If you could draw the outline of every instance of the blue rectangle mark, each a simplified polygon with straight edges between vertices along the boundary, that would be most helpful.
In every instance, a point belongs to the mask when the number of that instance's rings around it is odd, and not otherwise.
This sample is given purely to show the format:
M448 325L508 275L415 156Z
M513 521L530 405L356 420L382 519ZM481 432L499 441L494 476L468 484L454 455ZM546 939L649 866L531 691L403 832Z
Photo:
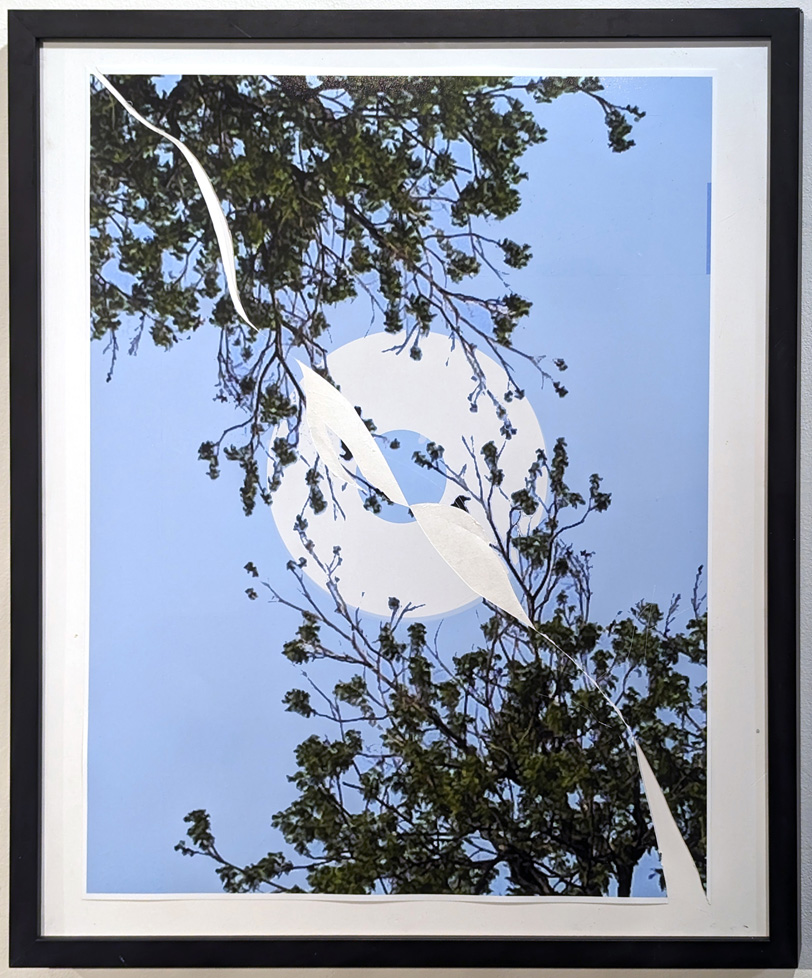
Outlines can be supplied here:
M709 275L711 270L711 238L712 184L708 181L707 188L707 206L706 229L706 274Z

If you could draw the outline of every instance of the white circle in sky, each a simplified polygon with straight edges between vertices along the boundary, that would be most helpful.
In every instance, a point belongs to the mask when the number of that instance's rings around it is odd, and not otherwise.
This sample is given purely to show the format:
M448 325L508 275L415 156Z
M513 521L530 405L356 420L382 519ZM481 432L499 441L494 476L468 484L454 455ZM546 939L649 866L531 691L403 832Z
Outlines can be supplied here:
M373 418L378 432L412 430L443 446L445 466L458 473L467 465L466 476L476 482L472 458L462 439L473 447L482 472L481 446L490 441L503 448L499 465L505 471L504 486L508 493L522 487L537 450L545 447L538 420L527 398L505 405L516 434L506 442L501 432L502 424L487 393L481 395L476 413L471 411L468 397L477 385L463 349L449 337L433 333L421 338L422 360L414 361L407 352L395 353L391 334L377 333L352 341L329 353L330 374L351 403L362 407L364 418ZM320 515L306 508L307 534L323 564L332 561L334 548L340 547L341 564L336 573L340 594L349 606L384 617L390 617L389 598L419 607L407 616L424 619L453 613L479 600L438 554L415 522L391 523L366 510L356 487L331 481L342 512L335 512L325 478L319 484L329 505ZM281 538L293 559L306 558L305 573L319 587L326 590L326 577L306 549L294 525L307 500L306 472L315 462L317 454L304 423L300 428L299 459L286 469L280 488L274 494L271 510ZM477 350L477 359L484 373L488 389L501 401L508 386L506 371L496 360ZM503 538L508 529L510 498L496 489L490 498L494 522ZM489 526L483 507L471 499L466 508L482 526ZM462 491L458 485L448 481L441 502L450 505ZM546 476L539 486L542 497L546 487Z

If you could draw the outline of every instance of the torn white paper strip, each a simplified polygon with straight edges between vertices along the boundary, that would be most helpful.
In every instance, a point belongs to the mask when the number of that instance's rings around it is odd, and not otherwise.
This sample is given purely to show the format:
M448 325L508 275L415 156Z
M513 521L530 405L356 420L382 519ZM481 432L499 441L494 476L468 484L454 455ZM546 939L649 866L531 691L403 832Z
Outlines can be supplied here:
M677 825L666 799L641 746L616 703L597 681L574 657L562 649L542 630L534 627L552 647L576 666L588 681L600 694L624 727L626 733L633 743L657 841L669 900L693 907L707 905L707 898L694 860Z
M176 146L187 160L200 189L213 226L220 253L230 297L238 314L252 329L256 329L243 307L237 286L236 278L235 257L233 241L220 201L206 172L194 154L179 140L167 132L149 122L134 109L101 72L97 70L92 73L98 80L135 120L147 128Z
M405 506L409 505L393 473L372 435L353 406L338 389L303 363L299 362L303 375L303 387L305 395L307 416L314 442L318 447L324 428L331 430L349 449L364 479L372 486L384 493L392 502ZM348 481L346 472L331 444L329 456L323 460L328 467L338 462L345 481ZM334 474L341 478L340 472Z
M412 504L411 510L430 543L463 582L475 592L528 627L533 627L511 586L506 568L481 525L469 513L457 508L436 503Z
M638 741L634 738L634 744L656 837L667 888L668 901L696 907L707 905L707 898L695 862L676 823L660 786Z

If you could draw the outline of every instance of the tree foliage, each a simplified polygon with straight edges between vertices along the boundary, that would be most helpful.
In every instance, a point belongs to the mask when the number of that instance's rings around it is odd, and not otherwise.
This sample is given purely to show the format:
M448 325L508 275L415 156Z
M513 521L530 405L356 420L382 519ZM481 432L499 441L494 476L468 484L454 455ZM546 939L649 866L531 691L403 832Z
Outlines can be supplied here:
M307 736L296 750L295 801L272 818L288 849L239 866L220 854L206 809L189 812L181 853L212 858L225 889L357 893L485 893L594 895L631 892L633 871L655 844L636 762L606 697L619 706L644 748L697 864L705 866L705 687L692 681L706 660L706 620L697 578L687 626L676 631L679 597L667 609L641 602L625 617L600 625L590 613L591 554L570 543L572 531L611 503L596 474L582 493L568 487L566 444L559 439L549 457L540 450L522 486L505 485L500 443L472 446L467 472L452 472L443 463L443 447L430 442L412 461L456 481L462 502L475 498L488 515L495 542L536 630L527 629L487 602L479 641L458 648L411 614L408 595L391 596L391 618L373 627L347 604L340 591L341 551L319 555L308 539L308 521L328 509L319 466L308 470L297 531L328 582L329 599L312 592L304 560L287 565L301 600L292 601L249 560L249 600L264 594L299 611L302 621L281 650L305 680L283 696L285 710L334 726L333 734ZM328 379L337 307L365 295L376 326L390 333L395 347L419 361L422 339L433 329L452 335L464 350L473 373L472 407L487 392L477 350L487 350L511 378L505 401L524 394L514 378L515 357L529 358L562 397L564 360L546 361L515 347L516 326L531 312L531 302L509 286L508 272L528 265L531 248L493 230L521 205L522 155L546 138L539 107L565 95L593 100L604 122L611 152L625 152L639 108L609 103L597 78L183 77L167 89L156 78L113 77L112 81L140 113L185 142L204 164L225 207L235 243L238 286L256 331L239 319L225 290L206 208L182 157L130 117L103 89L93 92L91 179L92 336L108 345L111 377L122 342L135 354L145 332L165 350L202 327L219 331L215 395L239 411L237 423L198 448L210 478L219 476L222 457L241 466L243 510L272 499L286 468L296 460L303 399L291 361L298 356ZM501 494L512 504L507 530L493 516L493 499ZM370 485L367 507L376 512L389 501ZM269 456L273 470L267 484L259 474Z
M488 603L479 645L456 648L425 623L406 616L413 608L393 595L390 619L372 628L341 598L339 552L326 565L311 546L309 557L327 571L331 602L314 595L305 574L306 559L288 564L303 599L298 605L266 582L271 599L301 611L301 626L281 650L307 681L284 694L285 709L306 718L317 716L335 725L335 736L311 734L296 748L295 801L271 820L299 858L274 852L247 866L236 866L217 851L206 810L190 812L188 838L176 847L182 854L211 856L227 891L276 890L345 893L505 893L528 895L630 895L635 867L656 844L634 754L609 700L622 711L649 759L697 865L705 867L705 686L693 681L706 659L706 620L698 573L691 599L691 616L683 632L673 629L681 598L675 596L665 613L654 603L639 602L628 615L601 626L590 616L590 553L576 550L567 538L590 514L607 510L611 500L594 474L584 495L568 487L566 443L559 439L550 458L540 451L522 489L512 493L511 530L495 538L537 630L530 630ZM491 442L481 447L476 479L444 471L491 512L492 490L504 481L497 448ZM441 447L419 458L428 468L440 465ZM343 677L329 687L327 662L338 665ZM524 517L542 515L527 533L519 529ZM307 522L300 520L300 532L306 540Z
M615 106L604 98L597 78L546 78L420 77L406 78L255 76L183 76L167 91L154 77L134 76L110 79L142 115L184 141L203 163L226 209L236 248L238 285L256 332L239 319L224 288L216 244L201 195L181 154L130 117L105 89L93 92L91 178L92 334L110 347L111 374L122 342L135 353L146 330L157 346L170 349L184 336L209 325L220 331L215 396L239 409L238 423L198 447L210 477L217 478L223 456L239 465L243 473L242 504L249 514L260 496L268 501L295 456L303 398L291 363L291 351L328 377L326 335L338 304L366 294L376 321L416 360L421 356L421 337L434 328L454 334L477 370L476 347L488 349L511 372L506 356L516 327L532 305L502 281L500 273L525 266L532 256L527 245L493 233L493 225L519 208L523 152L547 138L533 108L568 94L593 99L602 116L613 153L632 147L630 120L643 117L637 106ZM474 281L483 267L498 272L493 292L475 290ZM270 484L261 480L257 459L269 454L274 464Z

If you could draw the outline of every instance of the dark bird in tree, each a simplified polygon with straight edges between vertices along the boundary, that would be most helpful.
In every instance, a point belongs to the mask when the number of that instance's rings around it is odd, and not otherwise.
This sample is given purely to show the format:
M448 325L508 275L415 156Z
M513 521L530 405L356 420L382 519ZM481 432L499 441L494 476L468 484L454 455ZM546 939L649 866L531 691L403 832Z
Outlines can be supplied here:
M461 494L454 499L451 505L468 513L466 503L470 501L470 497L465 496Z

